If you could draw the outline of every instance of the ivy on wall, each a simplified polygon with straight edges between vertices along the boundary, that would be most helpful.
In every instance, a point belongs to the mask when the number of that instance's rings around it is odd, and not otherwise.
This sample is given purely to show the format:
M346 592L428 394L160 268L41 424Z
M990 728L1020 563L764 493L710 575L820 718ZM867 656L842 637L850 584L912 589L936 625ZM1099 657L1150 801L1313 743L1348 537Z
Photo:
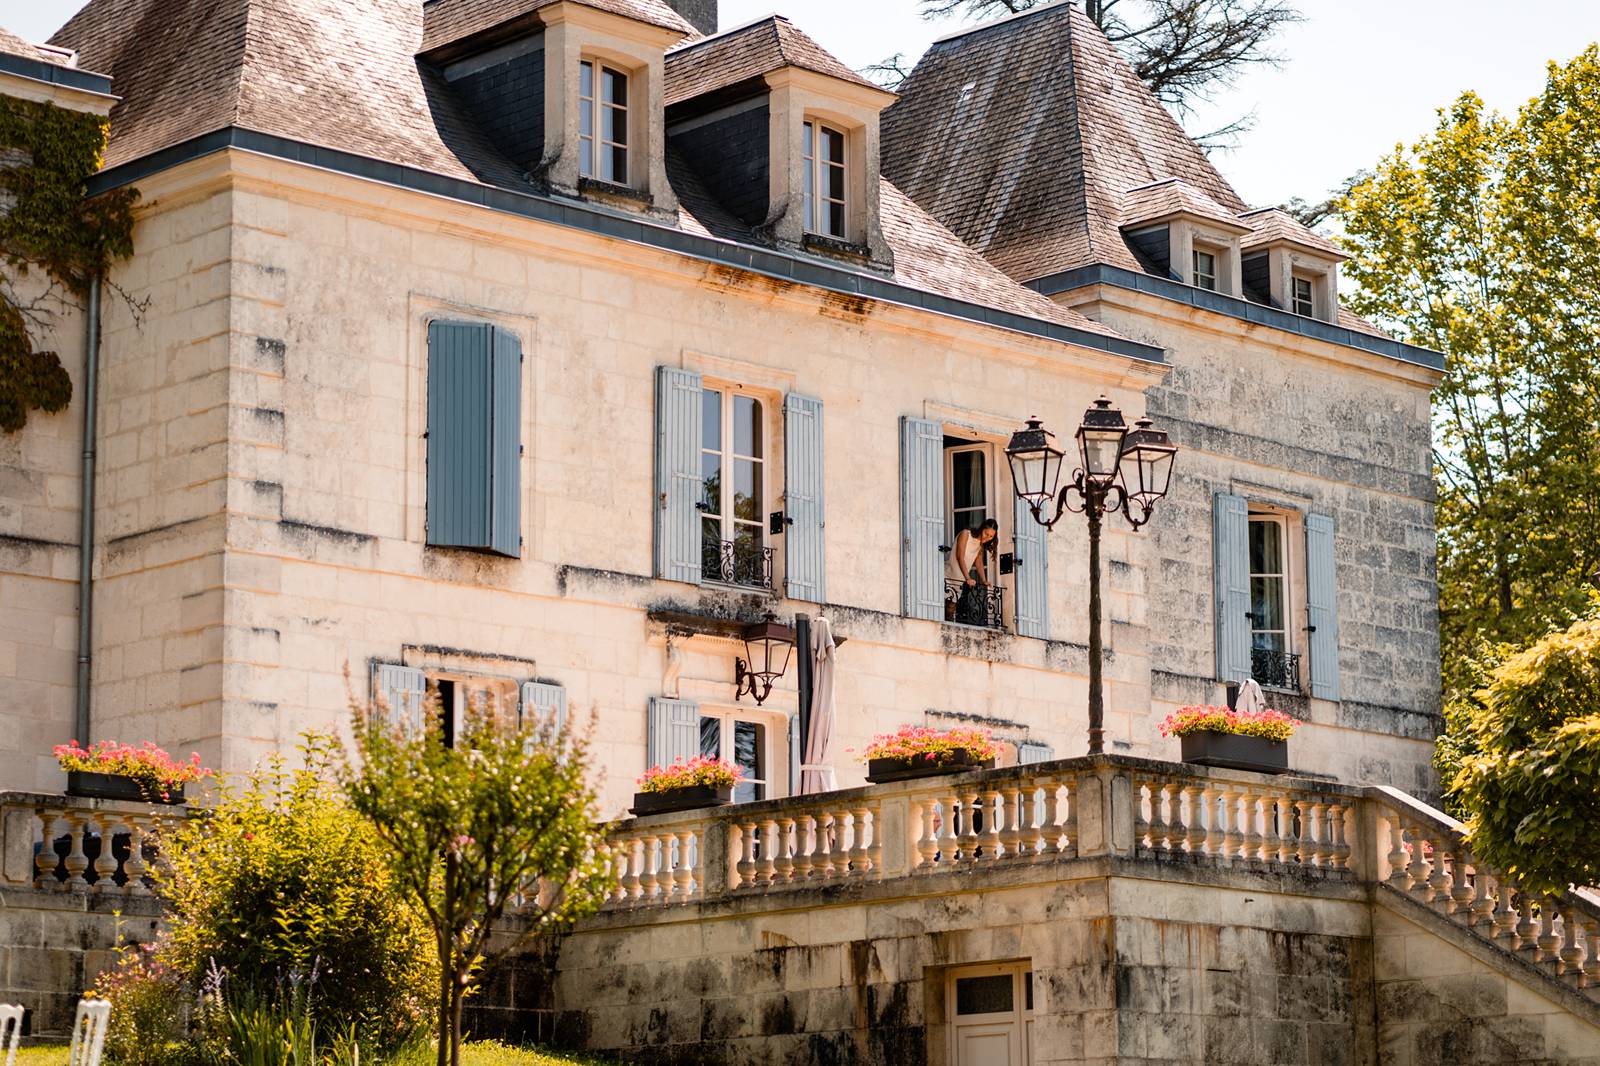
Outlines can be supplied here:
M48 328L58 312L87 293L90 279L132 254L133 207L139 195L135 189L120 189L91 198L86 195L86 183L99 167L109 128L107 118L42 102L0 96L0 431L15 432L25 425L30 411L58 412L66 407L72 395L71 381L55 351L35 351L30 335ZM38 271L49 280L37 295L21 297L20 281Z

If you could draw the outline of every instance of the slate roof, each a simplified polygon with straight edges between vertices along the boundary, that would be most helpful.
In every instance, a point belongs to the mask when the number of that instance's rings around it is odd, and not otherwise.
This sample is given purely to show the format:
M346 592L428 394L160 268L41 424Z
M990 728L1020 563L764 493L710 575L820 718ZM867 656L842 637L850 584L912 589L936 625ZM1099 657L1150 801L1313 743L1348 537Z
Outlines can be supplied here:
M114 167L206 133L232 126L530 194L539 192L472 122L443 80L415 58L423 36L423 8L415 0L91 0L51 41L77 50L91 68L111 74L120 101L114 109L105 166ZM883 191L883 227L895 259L895 282L1113 338L1117 333L1010 280L886 182ZM683 208L678 226L687 232L755 245L769 244L717 204L682 160L668 153L669 178ZM787 37L785 54L794 54L796 37Z
M665 56L665 102L668 107L686 100L757 79L788 66L799 68L884 91L838 60L782 16L772 15L747 25L677 46Z
M1180 213L1184 213L1215 222L1236 231L1245 231L1250 228L1240 217L1198 189L1179 179L1168 179L1127 191L1121 197L1121 225L1125 228Z
M29 59L65 65L64 57L59 53L40 48L0 26L0 53L19 56Z
M1247 206L1087 16L1070 0L935 42L900 89L900 99L883 114L882 152L884 173L938 219L1017 280L1026 281L1094 262L1141 269L1118 230L1124 192L1165 178L1180 178L1236 215Z
M1335 243L1307 228L1281 208L1272 207L1244 213L1239 219L1253 231L1242 239L1241 248L1246 251L1280 241L1291 243L1324 255L1341 260L1348 258L1348 254Z
M458 42L552 4L558 0L423 0L423 33L420 53L428 53L452 43ZM697 37L699 32L676 11L661 0L574 0L583 5Z

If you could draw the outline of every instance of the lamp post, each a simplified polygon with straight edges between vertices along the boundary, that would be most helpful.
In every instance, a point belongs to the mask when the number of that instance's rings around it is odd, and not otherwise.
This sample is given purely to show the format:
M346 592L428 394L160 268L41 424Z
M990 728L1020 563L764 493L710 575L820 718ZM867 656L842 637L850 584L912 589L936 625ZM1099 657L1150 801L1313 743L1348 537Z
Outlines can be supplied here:
M1147 416L1139 418L1130 432L1119 410L1103 395L1086 412L1076 434L1079 464L1070 483L1058 488L1065 453L1055 445L1055 437L1036 416L1013 435L1006 451L1017 496L1027 504L1034 520L1050 530L1066 511L1085 514L1088 522L1090 582L1089 615L1089 754L1101 754L1104 744L1104 704L1102 670L1100 535L1103 515L1120 512L1136 531L1150 520L1154 504L1166 494L1177 449ZM1047 517L1045 512L1054 501L1054 512Z

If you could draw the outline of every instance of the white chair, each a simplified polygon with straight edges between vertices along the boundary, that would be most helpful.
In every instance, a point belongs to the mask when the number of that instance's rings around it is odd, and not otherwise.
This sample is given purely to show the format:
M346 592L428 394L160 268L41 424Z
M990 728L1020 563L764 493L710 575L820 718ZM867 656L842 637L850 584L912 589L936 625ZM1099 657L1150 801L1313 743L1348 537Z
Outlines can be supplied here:
M78 1004L67 1066L99 1066L107 1033L111 1004L108 1000L82 999Z
M16 1004L0 1004L0 1051L5 1054L5 1066L15 1066L24 1016L24 1007Z

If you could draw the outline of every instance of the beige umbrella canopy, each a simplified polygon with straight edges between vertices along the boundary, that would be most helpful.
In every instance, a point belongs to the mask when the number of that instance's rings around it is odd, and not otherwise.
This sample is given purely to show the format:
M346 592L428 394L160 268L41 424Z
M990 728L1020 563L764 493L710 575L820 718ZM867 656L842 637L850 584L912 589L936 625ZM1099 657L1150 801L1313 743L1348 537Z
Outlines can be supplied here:
M835 713L834 682L836 647L828 619L819 617L812 622L812 647L806 651L813 656L811 712L802 765L801 794L811 794L833 790L836 786L831 760Z

